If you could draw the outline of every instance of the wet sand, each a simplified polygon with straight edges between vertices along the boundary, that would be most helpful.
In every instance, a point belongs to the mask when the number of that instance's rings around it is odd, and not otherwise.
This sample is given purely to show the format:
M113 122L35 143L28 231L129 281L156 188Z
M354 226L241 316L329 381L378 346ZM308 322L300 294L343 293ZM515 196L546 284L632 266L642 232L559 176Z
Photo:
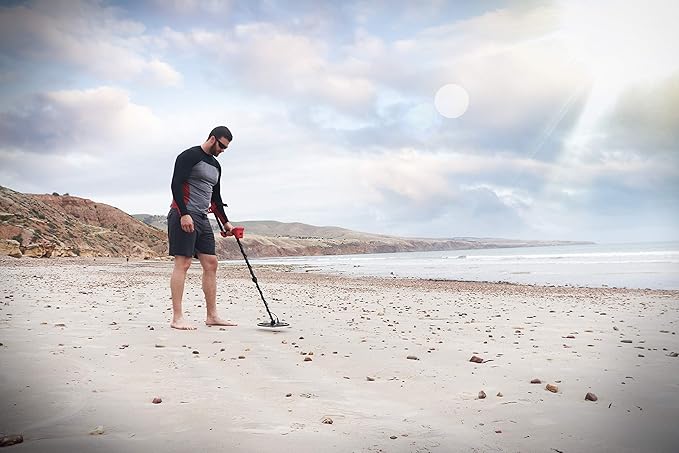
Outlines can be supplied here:
M221 316L238 323L239 327L206 327L199 266L196 261L187 280L184 304L188 319L200 326L195 332L170 329L169 262L86 259L1 259L0 267L0 434L23 434L24 441L6 451L179 452L183 451L370 452L600 452L677 451L679 447L679 336L679 291L665 291L528 286L507 284L340 277L292 271L289 267L256 268L258 279L272 310L292 327L273 331L255 326L268 317L244 265L221 266L218 275L218 305ZM584 400L588 391L599 397L596 402ZM545 389L547 383L558 387L556 394ZM484 363L469 362L472 355Z

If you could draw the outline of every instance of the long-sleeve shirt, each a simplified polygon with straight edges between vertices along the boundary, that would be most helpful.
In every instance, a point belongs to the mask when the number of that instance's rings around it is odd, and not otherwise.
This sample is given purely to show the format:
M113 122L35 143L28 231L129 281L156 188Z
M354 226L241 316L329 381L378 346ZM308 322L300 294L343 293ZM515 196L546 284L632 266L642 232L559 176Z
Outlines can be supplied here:
M229 221L224 211L220 191L221 166L214 156L206 154L200 146L195 146L180 153L176 160L171 185L173 199L171 207L178 210L181 216L190 213L207 214L211 202L215 202L220 214Z

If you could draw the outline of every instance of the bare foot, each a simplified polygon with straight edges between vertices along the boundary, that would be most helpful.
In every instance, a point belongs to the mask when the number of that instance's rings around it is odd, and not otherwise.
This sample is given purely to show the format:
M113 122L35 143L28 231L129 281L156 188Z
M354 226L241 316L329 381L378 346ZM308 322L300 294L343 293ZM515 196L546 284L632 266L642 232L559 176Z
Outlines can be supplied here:
M206 325L211 326L237 326L237 324L233 323L230 322L222 319L217 316L213 317L208 317L205 322Z
M196 326L185 321L184 318L180 318L176 320L173 320L170 324L172 328L180 330L196 330L197 328Z

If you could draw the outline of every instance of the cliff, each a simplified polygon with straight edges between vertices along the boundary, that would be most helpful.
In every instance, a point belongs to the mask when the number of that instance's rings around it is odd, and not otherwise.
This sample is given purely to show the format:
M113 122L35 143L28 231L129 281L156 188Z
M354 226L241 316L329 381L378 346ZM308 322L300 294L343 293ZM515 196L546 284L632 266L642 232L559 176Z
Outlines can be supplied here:
M166 233L147 225L118 209L108 205L73 196L26 194L0 187L0 254L15 256L49 257L54 256L102 256L113 257L130 256L140 258L147 258L165 255L167 247Z

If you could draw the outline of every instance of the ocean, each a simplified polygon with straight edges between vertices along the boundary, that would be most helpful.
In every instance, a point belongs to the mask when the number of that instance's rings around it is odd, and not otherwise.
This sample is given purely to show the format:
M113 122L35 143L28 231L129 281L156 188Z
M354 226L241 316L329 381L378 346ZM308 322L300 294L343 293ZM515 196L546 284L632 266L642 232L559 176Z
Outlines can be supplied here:
M443 251L275 258L250 260L253 265L292 265L303 271L354 276L370 276L494 282L500 281L527 284L570 286L666 289L679 289L679 242L657 242L652 243L604 244Z

